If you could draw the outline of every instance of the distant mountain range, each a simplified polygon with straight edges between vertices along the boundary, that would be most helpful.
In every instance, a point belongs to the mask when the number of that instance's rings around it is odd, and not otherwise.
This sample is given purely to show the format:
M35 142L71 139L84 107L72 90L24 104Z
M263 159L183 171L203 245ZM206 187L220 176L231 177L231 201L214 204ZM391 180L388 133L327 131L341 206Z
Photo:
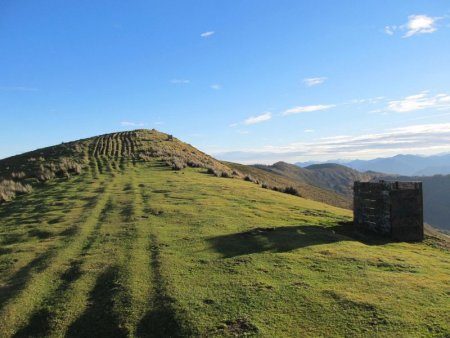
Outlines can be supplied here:
M250 166L221 162L174 137L154 130L137 130L102 135L45 148L0 160L0 337L135 337L355 336L362 332L369 336L379 333L385 336L448 336L448 296L449 238L437 230L426 227L427 238L424 243L394 243L389 240L353 232L350 187L355 179L371 179L375 173L364 173L336 164L315 165L305 168L282 162L269 166ZM446 186L444 181L438 181L430 193L436 202ZM395 296L395 304L379 296L380 292Z
M330 190L342 196L350 203L352 202L354 181L390 180L411 181L419 181L423 182L424 196L424 215L425 221L433 226L450 232L450 175L418 176L411 176L389 175L372 171L361 172L355 169L340 164L330 163L314 164L303 167L283 162L278 162L272 165L262 165L244 166L247 168L253 168L273 174L280 177L299 182L303 182L309 185ZM397 159L408 158L411 156L396 156ZM372 169L375 167L370 167L366 169ZM423 156L420 160L424 161ZM362 162L371 162L369 161L359 161Z
M254 165L254 167L270 172L287 177L291 179L304 182L309 184L315 186L330 190L351 199L353 195L353 181L369 181L384 176L383 174L372 172L363 173L343 165L332 163L320 164L316 164L303 168L284 162L278 162L272 165Z
M370 160L360 160L346 161L340 160L328 161L324 163L338 163L362 172L370 171L407 176L422 176L445 175L450 174L450 154L440 154L438 155L429 156L407 155L397 155L392 157L382 158L378 158ZM295 164L303 168L321 162L299 162Z
M424 218L426 222L437 228L450 232L450 175L435 175L433 176L412 176L414 177L407 176L385 177L386 180L405 181L419 181L423 183L424 207Z

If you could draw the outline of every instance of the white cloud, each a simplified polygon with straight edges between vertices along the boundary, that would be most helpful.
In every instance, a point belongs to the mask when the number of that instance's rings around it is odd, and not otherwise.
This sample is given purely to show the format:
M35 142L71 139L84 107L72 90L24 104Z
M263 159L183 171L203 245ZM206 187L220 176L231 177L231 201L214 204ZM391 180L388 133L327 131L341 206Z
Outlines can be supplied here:
M386 34L390 35L394 35L395 31L397 30L397 26L393 25L394 26L385 26L384 31Z
M190 80L186 79L172 79L170 82L173 84L189 84L190 82Z
M439 124L425 124L394 128L378 133L357 135L357 136L342 135L318 139L313 142L307 142L293 143L282 147L268 146L257 149L246 149L234 151L215 153L216 157L225 160L237 161L243 163L271 163L281 160L292 162L303 160L318 160L322 161L336 159L366 159L378 157L395 155L400 153L409 154L430 154L450 151L450 123L443 123Z
M382 96L376 96L378 97L364 98L358 99L354 99L344 102L343 104L349 105L350 104L361 104L374 105L379 103L383 101L386 101L386 97Z
M308 87L310 87L322 84L324 82L327 80L327 77L316 77L312 78L306 78L303 80L304 84Z
M428 108L438 108L440 109L450 107L450 95L446 94L440 94L432 96L426 91L424 91L415 95L408 96L400 100L396 100L388 102L388 110L395 112L401 113L405 113L414 111L421 110Z
M450 95L446 94L440 94L436 96L439 100L440 102L447 103L447 102L450 103Z
M393 35L398 32L404 32L403 38L408 38L413 36L417 34L421 34L432 33L437 31L436 22L442 18L436 17L432 17L427 15L421 14L423 15L410 15L408 18L408 22L402 25L390 25L384 27L384 32L388 35Z
M305 129L304 132L307 133L312 133L315 131L312 129Z
M222 89L222 86L219 84L213 84L209 87L214 90L218 90Z
M204 32L199 35L203 38L207 38L210 37L215 34L215 31L206 31L208 32Z
M406 25L407 32L405 33L404 37L410 37L417 34L432 33L437 30L435 23L437 19L426 15L411 15L407 24Z
M141 122L124 121L120 122L121 125L127 127L143 127L145 124Z
M250 125L259 123L270 120L272 117L272 113L270 112L266 112L266 113L256 116L248 118L244 121L245 126L246 125Z
M330 109L336 106L337 105L324 105L323 104L319 105L299 106L291 108L283 112L282 115L286 116L287 115L297 114L302 113L318 111Z

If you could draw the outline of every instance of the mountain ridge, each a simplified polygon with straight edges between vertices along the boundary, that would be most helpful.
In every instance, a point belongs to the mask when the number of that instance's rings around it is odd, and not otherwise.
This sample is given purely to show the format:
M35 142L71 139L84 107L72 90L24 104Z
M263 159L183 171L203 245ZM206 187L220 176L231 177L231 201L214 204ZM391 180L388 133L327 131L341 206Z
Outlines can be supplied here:
M154 129L138 129L133 131L110 133L39 149L12 157L0 160L0 202L12 199L17 194L27 193L37 184L56 178L62 178L80 174L84 170L89 168L100 174L103 171L122 167L126 161L130 160L134 163L150 161L156 158L163 165L169 166L174 170L180 170L187 167L196 168L204 168L209 173L219 177L243 179L249 179L245 168L241 167L244 173L236 167L219 161L171 135L160 132ZM277 191L291 193L339 207L350 208L351 201L340 197L333 192L316 186L289 180L278 180L266 175L266 179L252 180L260 185Z
M296 165L280 161L275 163L272 165L253 165L253 167L272 172L319 187L333 191L347 198L352 199L353 193L353 181L369 181L374 179L383 177L383 174L377 173L362 173L340 164L331 163L323 164L317 164L302 168Z
M447 315L449 256L444 237L439 234L427 236L423 243L394 243L388 239L358 234L352 229L352 211L262 187L266 182L255 183L259 178L272 180L275 188L297 182L306 189L300 194L326 191L275 173L253 167L243 167L242 178L213 174L214 168L190 167L174 170L194 158L210 166L213 160L166 135L156 134L162 140L151 148L148 141L129 142L127 135L97 138L68 146L29 155L10 163L29 165L29 175L42 164L52 178L42 182L35 175L21 179L37 181L33 191L0 205L0 333L6 337L161 337L306 336L355 336L376 334L386 336L429 335L432 317L432 332L439 336L447 336L450 332ZM82 155L74 158L84 164L78 174L65 172L66 167L57 161L68 148ZM45 156L44 160L25 161L38 155ZM220 162L220 167L239 170ZM51 160L54 166L45 166L45 162ZM328 197L340 196L330 191ZM183 161L173 167L174 160ZM187 156L195 151L195 158Z
M343 160L332 160L325 162L297 162L295 164L301 167L305 167L312 164L329 163L338 163L352 168L356 170L364 172L369 171L374 171L389 174L394 174L408 176L424 176L443 175L450 174L450 154L446 153L428 156L414 155L406 155L400 154L390 157L382 157L369 160L353 160L349 161Z

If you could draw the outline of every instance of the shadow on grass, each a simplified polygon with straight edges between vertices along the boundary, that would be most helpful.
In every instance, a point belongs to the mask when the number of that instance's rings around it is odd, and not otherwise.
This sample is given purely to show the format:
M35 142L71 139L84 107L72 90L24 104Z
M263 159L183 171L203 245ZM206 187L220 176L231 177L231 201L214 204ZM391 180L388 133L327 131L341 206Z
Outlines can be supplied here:
M353 232L353 222L347 222L332 226L306 225L263 228L256 228L249 231L213 237L208 240L212 247L226 258L249 254L264 252L286 252L301 248L323 244L333 243L341 241L359 241L365 244L372 245L381 245L390 242L385 238L367 236Z
M118 278L118 268L114 267L110 267L99 276L93 289L90 293L89 300L89 306L85 311L69 328L66 337L127 337L129 332L124 328L120 327L119 319L113 308L114 304L114 299L116 295L120 290L116 282Z
M13 336L14 338L37 337L45 337L50 335L51 331L51 323L55 316L55 313L48 308L44 307L33 313L26 326L22 328ZM82 273L80 269L81 261L73 261L70 266L61 276L62 283L51 297L46 303L55 305L54 304L59 301L60 297L69 287L73 283L81 277Z
M154 295L152 301L151 300L152 309L146 313L138 325L137 332L137 337L183 337L188 336L178 321L173 299L168 294L166 288L166 283L161 272L161 266L159 246L155 236L151 236L151 268L153 273Z
M9 278L6 285L0 288L0 308L2 308L9 300L13 298L22 291L25 286L32 277L33 273L37 273L43 271L49 264L52 258L56 254L56 250L52 248L40 254L35 258L27 264L21 268L13 275Z

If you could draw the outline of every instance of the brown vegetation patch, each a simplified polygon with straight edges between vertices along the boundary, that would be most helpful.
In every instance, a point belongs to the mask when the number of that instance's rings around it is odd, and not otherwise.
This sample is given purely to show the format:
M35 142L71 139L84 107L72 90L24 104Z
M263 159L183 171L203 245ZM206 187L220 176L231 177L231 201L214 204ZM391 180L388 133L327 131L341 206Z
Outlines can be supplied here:
M253 324L247 320L245 319L238 319L234 320L228 320L218 327L218 329L234 336L246 336L255 334L258 332L258 328Z

